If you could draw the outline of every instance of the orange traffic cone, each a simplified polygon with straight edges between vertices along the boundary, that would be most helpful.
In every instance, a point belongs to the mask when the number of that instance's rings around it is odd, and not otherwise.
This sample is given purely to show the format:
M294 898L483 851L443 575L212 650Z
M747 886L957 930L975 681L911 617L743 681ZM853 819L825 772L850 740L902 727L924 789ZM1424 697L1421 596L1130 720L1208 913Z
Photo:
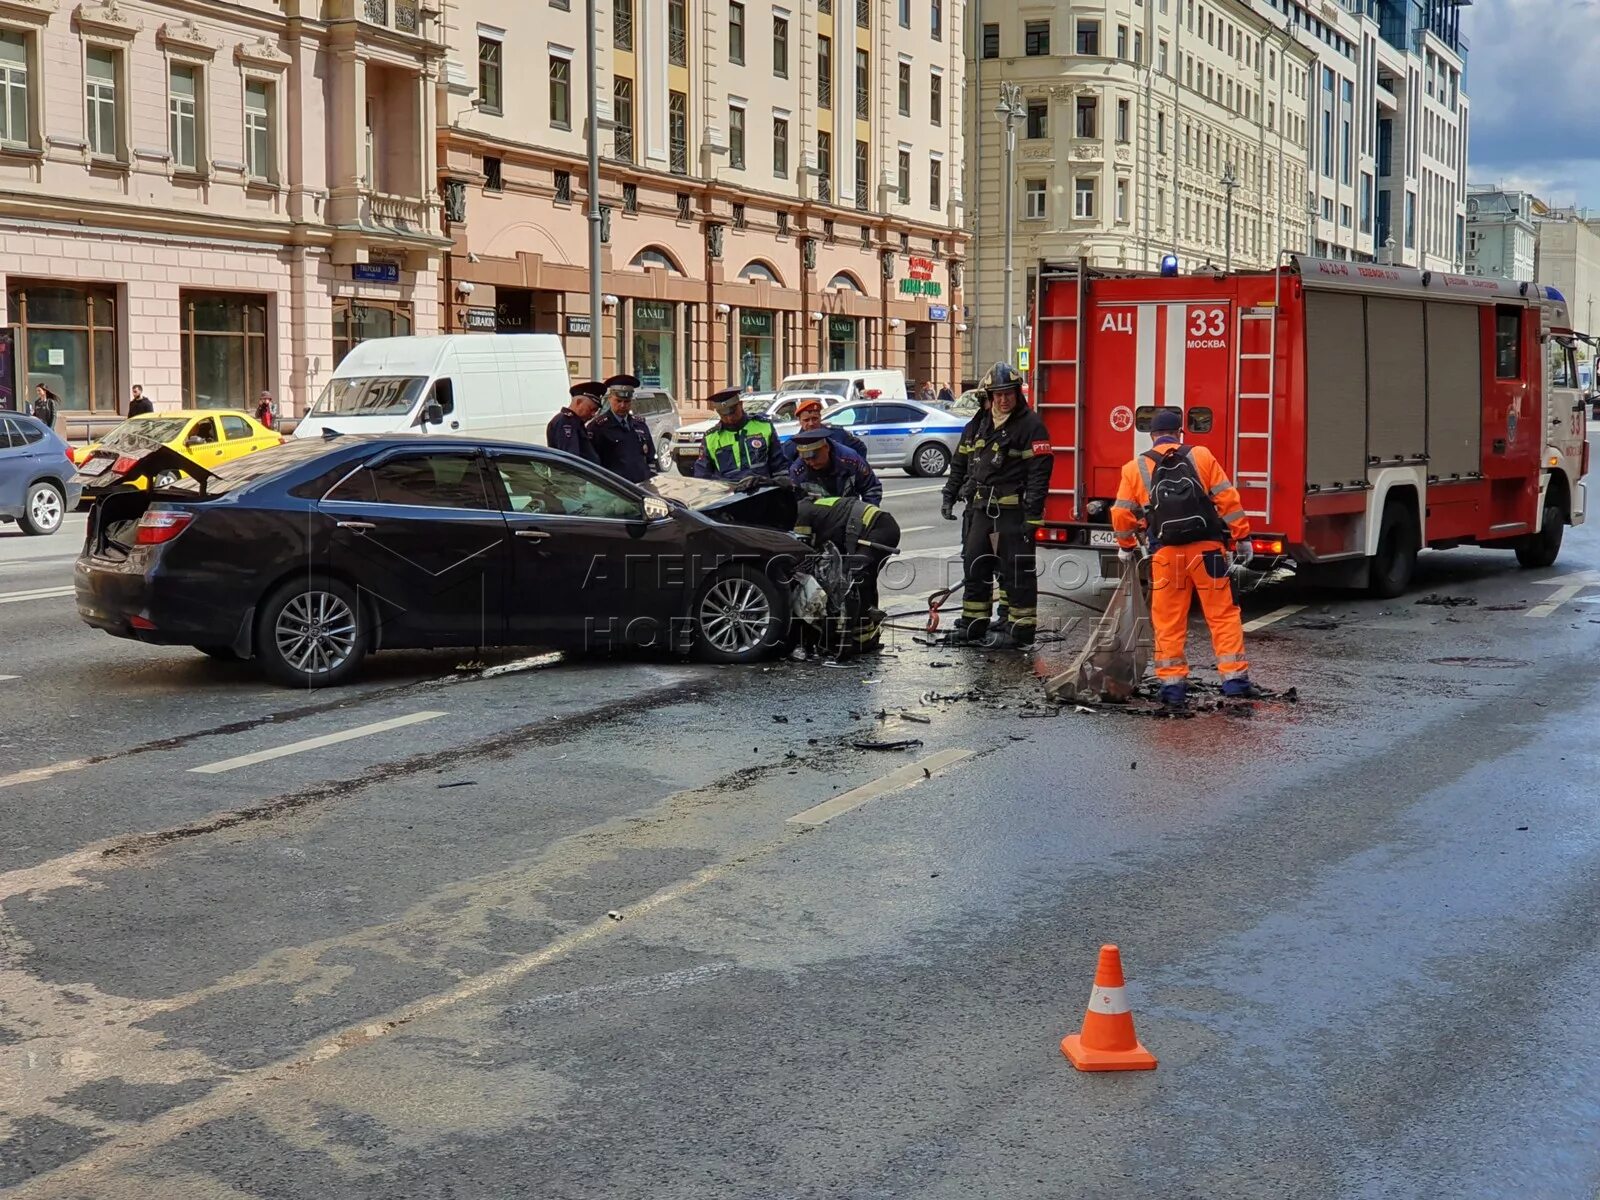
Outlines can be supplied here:
M1062 1051L1079 1071L1149 1070L1157 1067L1157 1059L1138 1041L1124 990L1124 977L1117 945L1102 945L1094 984L1081 1032L1067 1035L1061 1042Z

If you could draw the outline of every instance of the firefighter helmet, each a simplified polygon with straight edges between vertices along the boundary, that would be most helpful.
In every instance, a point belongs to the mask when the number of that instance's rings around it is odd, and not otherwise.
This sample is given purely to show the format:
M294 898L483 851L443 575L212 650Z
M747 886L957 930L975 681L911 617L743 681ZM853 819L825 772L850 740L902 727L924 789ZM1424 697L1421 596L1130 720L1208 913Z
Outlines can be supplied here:
M1017 390L1019 400L1023 382L1020 373L1008 363L1002 361L995 364L986 374L982 382L983 389L992 398L996 392L1011 389Z

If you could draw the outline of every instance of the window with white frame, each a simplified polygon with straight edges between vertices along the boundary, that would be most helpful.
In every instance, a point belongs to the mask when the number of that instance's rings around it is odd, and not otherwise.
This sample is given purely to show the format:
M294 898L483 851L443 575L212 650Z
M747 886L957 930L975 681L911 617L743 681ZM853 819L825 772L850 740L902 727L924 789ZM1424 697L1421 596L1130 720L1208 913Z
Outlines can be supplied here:
M202 158L202 71L198 65L174 62L169 66L169 127L170 151L174 168L186 172L199 172Z
M943 199L943 163L941 155L935 154L930 157L929 178L929 192L930 208L937 211L942 207Z
M0 29L0 143L17 146L32 145L29 97L29 77L30 35L7 29Z
M268 80L250 79L245 84L245 143L247 174L251 179L271 181L276 180L276 161L274 128L275 100L275 85Z
M1126 223L1129 219L1129 182L1123 178L1115 181L1115 218L1118 223Z
M1078 177L1074 184L1074 217L1081 219L1092 219L1095 215L1095 203L1096 181L1095 177Z
M98 158L123 159L119 122L119 80L122 52L108 47L90 46L86 52L85 62L86 94L86 129L90 153Z
M930 87L929 96L931 124L936 127L942 126L943 122L944 99L943 76L939 70L935 69L930 73Z
M729 106L728 115L729 125L728 136L729 164L731 169L744 170L746 163L746 116L745 107L735 104Z
M1024 213L1027 219L1041 220L1045 218L1047 213L1047 181L1038 179L1026 180L1024 189L1025 203Z
M568 53L556 53L552 48L548 61L549 118L551 127L562 129L571 129L571 83L572 59Z

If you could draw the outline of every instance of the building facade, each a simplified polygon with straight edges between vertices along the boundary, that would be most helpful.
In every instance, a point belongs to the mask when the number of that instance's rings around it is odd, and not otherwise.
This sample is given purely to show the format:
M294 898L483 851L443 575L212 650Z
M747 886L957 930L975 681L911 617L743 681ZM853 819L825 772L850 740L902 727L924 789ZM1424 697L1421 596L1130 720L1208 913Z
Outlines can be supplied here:
M974 0L969 52L968 163L974 287L967 316L979 360L1005 356L1003 134L994 114L1002 80L1020 85L1027 114L1018 135L1015 171L1016 313L1027 311L1026 265L1044 258L1084 258L1101 265L1155 270L1164 254L1177 254L1181 266L1266 266L1287 252L1457 270L1463 260L1468 103L1460 82L1466 49L1456 0L1099 0L1074 5Z
M1518 281L1535 280L1537 248L1539 229L1534 220L1546 210L1544 204L1529 192L1469 185L1465 208L1466 225L1464 270L1466 274Z
M270 390L291 413L314 399L341 355L364 336L437 329L442 248L434 159L438 78L445 51L435 13L411 0L245 0L231 5L119 0L0 0L0 331L0 376L25 405L39 383L57 394L71 430L125 411L130 385L141 384L160 407L254 407L259 391Z
M1571 320L1578 331L1600 338L1600 217L1591 210L1567 209L1549 209L1537 222L1537 262L1533 278L1556 288L1566 299ZM1578 346L1581 373L1592 387L1595 351L1592 346Z
M443 329L561 334L574 375L588 375L592 337L600 337L603 372L630 371L684 403L731 384L767 390L792 371L901 367L914 382L956 383L963 375L957 331L964 253L960 109L964 79L962 5L951 0L794 0L784 5L733 0L603 0L597 5L602 313L589 312L585 19L582 2L458 0L448 6L449 42L438 164L450 247L441 278Z

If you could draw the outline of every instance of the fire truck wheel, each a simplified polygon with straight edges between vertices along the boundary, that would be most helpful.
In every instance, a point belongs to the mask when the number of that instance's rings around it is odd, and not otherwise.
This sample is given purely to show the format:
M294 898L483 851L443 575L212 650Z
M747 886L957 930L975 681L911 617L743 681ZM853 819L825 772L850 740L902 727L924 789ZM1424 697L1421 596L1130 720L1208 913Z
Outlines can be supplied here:
M1391 501L1384 508L1377 551L1370 568L1369 590L1376 598L1394 598L1404 594L1414 574L1419 548L1416 520L1404 505Z
M1562 542L1566 515L1560 505L1552 502L1545 505L1540 532L1529 537L1515 549L1516 557L1521 567L1533 569L1550 567L1554 564L1559 554Z

